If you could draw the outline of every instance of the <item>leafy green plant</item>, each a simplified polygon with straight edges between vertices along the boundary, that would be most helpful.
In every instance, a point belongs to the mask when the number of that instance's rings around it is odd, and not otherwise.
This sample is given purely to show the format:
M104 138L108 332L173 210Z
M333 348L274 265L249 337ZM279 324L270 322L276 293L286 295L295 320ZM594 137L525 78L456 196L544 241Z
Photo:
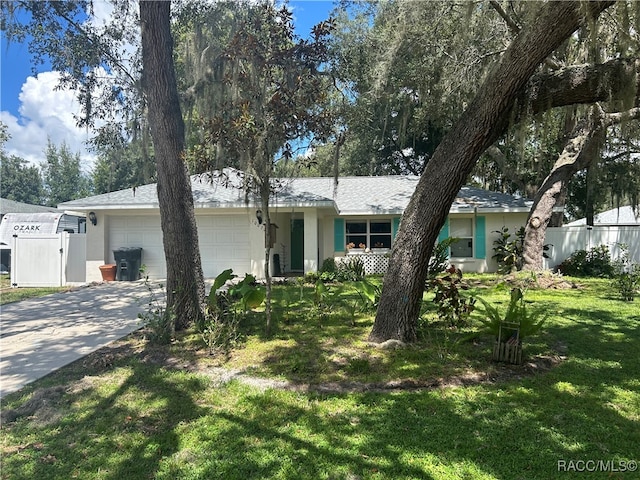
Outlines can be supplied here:
M261 305L265 297L265 291L258 287L254 276L248 274L238 283L230 287L225 291L221 289L230 280L238 277L229 268L220 273L215 279L207 300L203 324L200 327L201 335L211 354L222 352L228 353L236 343L239 337L238 326L242 314ZM236 303L240 305L240 311L235 307Z
M491 258L495 259L498 265L498 272L505 274L521 270L523 262L522 256L525 233L524 227L520 227L515 233L515 238L512 239L512 235L509 231L509 227L504 227L500 230L492 232L498 234L498 238L493 243L493 248L494 254Z
M478 306L475 317L483 326L478 333L491 335L497 338L500 331L500 327L505 325L517 325L519 329L519 336L520 340L528 336L531 336L540 331L547 318L539 311L530 311L525 303L523 291L519 288L512 288L510 296L510 300L504 315L497 306L492 305L481 298L478 298L482 305Z
M523 264L523 259L525 232L525 227L520 227L514 234L513 239L508 227L504 227L500 230L492 232L498 234L498 238L494 239L493 246L494 255L491 257L495 259L498 265L498 273L507 274L522 270ZM543 258L549 258L547 253L550 247L549 243L543 246Z
M252 309L256 308L262 304L266 297L266 291L262 288L258 287L255 276L247 273L242 280L235 285L229 288L229 295L233 298L238 298L243 311L246 312Z
M327 299L329 295L329 291L326 285L322 279L318 279L315 284L314 293L314 306L320 306L326 304Z
M240 338L239 327L240 316L236 311L231 311L226 315L223 322L220 318L214 319L212 318L206 322L201 334L202 338L206 345L211 355L222 354L228 355L231 350L236 346Z
M336 264L336 275L335 280L343 282L346 281L358 281L365 277L365 270L364 261L357 255L353 255L344 258Z
M303 283L315 284L315 283L319 277L320 279L320 274L317 272L308 272L303 276L305 277L298 277L297 281L302 283L303 286L305 284ZM301 293L303 288L301 285Z
M437 277L428 282L429 288L433 289L435 293L433 301L438 307L438 311L439 317L446 321L448 325L456 327L465 326L468 322L470 316L474 309L475 301L473 297L467 298L461 294L461 290L466 290L470 287L462 280L462 271L458 268L452 265L446 271L444 276Z
M320 269L318 273L320 278L325 282L331 282L335 281L337 276L336 272L337 268L336 263L334 258L329 257L324 260Z
M614 266L612 262L608 246L604 245L600 245L587 250L577 250L567 259L558 266L558 270L565 275L584 277L598 277L609 278L614 275Z
M613 263L614 276L613 277L613 285L617 290L623 301L633 301L640 288L640 265L631 262L628 250L628 245L624 244L619 245L621 254Z
M326 317L334 308L342 303L342 294L345 289L341 286L334 286L330 288L320 279L318 279L315 284L313 302L313 307L315 311L319 316L320 320L324 320Z
M364 278L363 280L353 283L357 291L361 301L363 311L376 311L381 295L381 287Z
M138 314L138 318L142 321L146 331L146 335L149 341L154 344L163 345L169 344L174 337L175 331L175 323L176 317L174 312L166 308L164 300L158 295L146 276L144 284L149 293L149 299L147 305L146 311ZM163 286L159 284L159 289L162 290Z
M299 290L299 299L301 302L304 298L304 287L305 283L307 280L307 276L303 276L305 277L296 277L296 285L298 286ZM314 278L312 283L314 284L317 279L318 278Z
M614 278L614 285L623 300L630 302L634 300L636 295L640 289L640 266L636 264L637 265L631 266L629 271L626 271L619 274Z
M453 237L447 237L435 245L433 252L428 265L428 279L432 279L446 270L449 264L449 249L452 243L454 243L460 239Z

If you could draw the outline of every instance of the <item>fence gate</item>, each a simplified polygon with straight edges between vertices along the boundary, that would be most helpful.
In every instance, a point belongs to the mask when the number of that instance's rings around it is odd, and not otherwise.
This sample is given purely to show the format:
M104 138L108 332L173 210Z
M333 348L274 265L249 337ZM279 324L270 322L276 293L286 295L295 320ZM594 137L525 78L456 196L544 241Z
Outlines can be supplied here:
M63 251L63 236L59 234L51 235L36 235L14 236L12 244L11 269L11 284L15 287L41 287L64 286Z

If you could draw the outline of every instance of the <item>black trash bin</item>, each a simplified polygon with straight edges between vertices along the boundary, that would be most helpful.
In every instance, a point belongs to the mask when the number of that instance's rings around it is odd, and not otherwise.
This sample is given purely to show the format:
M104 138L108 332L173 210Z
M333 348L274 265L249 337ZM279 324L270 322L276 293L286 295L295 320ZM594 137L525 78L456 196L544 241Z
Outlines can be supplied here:
M282 275L281 270L280 259L280 255L278 254L274 254L273 257L273 271L272 275L275 276L280 276Z
M117 268L116 275L116 281L134 281L139 279L139 274L141 263L142 248L132 247L115 249L113 252Z

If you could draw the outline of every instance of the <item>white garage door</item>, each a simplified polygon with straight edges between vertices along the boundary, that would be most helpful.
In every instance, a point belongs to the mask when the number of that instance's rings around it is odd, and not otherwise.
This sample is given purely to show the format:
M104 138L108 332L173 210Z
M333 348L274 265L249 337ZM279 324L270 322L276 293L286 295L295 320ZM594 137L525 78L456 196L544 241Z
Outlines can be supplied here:
M213 278L225 269L232 268L234 272L239 275L250 272L249 225L246 215L226 215L222 216L197 216L200 247L204 278ZM110 218L110 235L109 239L110 249L110 261L114 263L113 250L124 247L142 247L142 261L150 278L166 278L166 272L160 222L159 216L118 216Z
M113 250L126 247L142 247L142 263L145 267L145 274L152 278L166 278L166 271L159 214L156 216L113 216L109 218L109 261L115 264Z
M199 239L203 270L205 278L213 278L225 269L232 268L235 274L240 275L251 272L249 237L249 223L246 215L227 215L223 216L197 216Z

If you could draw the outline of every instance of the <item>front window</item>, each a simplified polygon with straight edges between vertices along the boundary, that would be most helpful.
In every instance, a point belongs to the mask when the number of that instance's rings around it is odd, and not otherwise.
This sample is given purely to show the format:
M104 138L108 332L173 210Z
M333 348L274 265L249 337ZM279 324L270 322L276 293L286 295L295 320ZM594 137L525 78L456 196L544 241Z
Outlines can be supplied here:
M473 224L471 218L463 218L461 219L450 219L450 236L459 239L454 243L450 245L451 257L473 258Z
M370 249L383 248L387 249L391 248L392 235L391 220L356 220L346 222L346 243L354 246L351 248L372 248Z

